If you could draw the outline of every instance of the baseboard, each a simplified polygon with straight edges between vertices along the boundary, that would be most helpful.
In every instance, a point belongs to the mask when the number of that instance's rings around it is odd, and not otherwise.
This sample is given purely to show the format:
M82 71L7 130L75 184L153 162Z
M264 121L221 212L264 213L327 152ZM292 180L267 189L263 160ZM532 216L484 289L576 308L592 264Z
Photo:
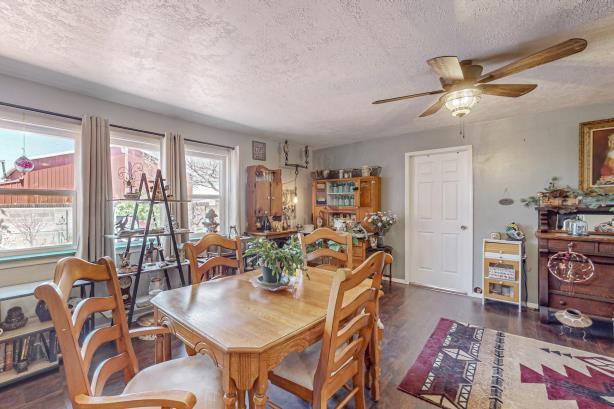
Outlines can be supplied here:
M483 298L483 294L481 293L472 292L467 295L474 298L482 299Z
M408 285L410 283L406 280L402 279L393 277L392 280L392 282L402 284Z
M535 310L539 310L539 305L535 303L529 302L527 302L526 305L527 308Z

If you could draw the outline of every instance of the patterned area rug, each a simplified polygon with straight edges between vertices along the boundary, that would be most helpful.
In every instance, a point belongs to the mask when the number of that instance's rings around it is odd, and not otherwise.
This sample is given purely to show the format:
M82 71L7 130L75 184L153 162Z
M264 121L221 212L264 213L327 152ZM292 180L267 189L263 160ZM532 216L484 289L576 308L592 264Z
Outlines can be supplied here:
M442 408L459 409L597 409L614 407L614 358L598 355L537 340L482 328L445 319L441 319L416 361L400 384L399 389Z

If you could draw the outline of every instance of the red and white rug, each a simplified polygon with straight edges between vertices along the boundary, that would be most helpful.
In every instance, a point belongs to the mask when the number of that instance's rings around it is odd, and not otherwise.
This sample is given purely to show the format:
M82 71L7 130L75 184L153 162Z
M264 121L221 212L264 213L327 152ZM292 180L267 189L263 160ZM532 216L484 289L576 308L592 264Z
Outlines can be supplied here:
M614 358L565 347L537 340L482 328L446 319L441 319L416 361L400 384L399 389L442 408L461 409L597 409L614 407Z

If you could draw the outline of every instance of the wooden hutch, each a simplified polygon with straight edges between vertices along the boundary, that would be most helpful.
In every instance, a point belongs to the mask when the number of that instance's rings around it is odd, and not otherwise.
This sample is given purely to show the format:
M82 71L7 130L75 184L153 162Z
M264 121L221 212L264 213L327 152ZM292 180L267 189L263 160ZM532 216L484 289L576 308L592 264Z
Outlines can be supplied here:
M281 221L283 213L282 169L270 169L261 165L247 166L247 182L246 186L247 192L246 198L247 224L246 232L251 235L262 236L272 239L277 239L287 237L296 232L296 230L261 232L257 227L257 223L263 219L267 214L271 222L276 221Z
M360 177L333 179L317 179L312 182L312 223L317 226L320 217L323 226L334 228L334 222L336 218L354 219L361 222L367 213L380 211L380 193L381 179L377 176ZM366 251L369 244L367 239L359 241L358 245L353 245L353 265L358 265L366 259Z
M538 207L539 217L539 227L537 232L539 255L538 264L540 320L548 323L551 319L551 312L567 308L573 308L593 317L600 317L610 320L614 319L614 233L596 233L589 222L590 235L584 236L571 236L561 229L564 218L580 216L590 220L600 218L605 221L614 218L614 213L609 212L610 207L604 207L593 209L577 206L564 206L560 207ZM585 283L574 284L573 289L550 274L547 267L548 259L555 253L568 250L568 244L572 244L572 250L583 254L591 259L595 267L595 276Z

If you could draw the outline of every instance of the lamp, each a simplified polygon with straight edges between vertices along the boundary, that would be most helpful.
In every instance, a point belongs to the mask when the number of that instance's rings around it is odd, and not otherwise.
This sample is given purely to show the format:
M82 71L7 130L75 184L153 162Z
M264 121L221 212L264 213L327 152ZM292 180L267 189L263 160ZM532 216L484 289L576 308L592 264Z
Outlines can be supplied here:
M445 97L445 107L456 117L462 117L469 113L472 107L476 105L479 102L482 91L477 88L469 88L451 92Z

